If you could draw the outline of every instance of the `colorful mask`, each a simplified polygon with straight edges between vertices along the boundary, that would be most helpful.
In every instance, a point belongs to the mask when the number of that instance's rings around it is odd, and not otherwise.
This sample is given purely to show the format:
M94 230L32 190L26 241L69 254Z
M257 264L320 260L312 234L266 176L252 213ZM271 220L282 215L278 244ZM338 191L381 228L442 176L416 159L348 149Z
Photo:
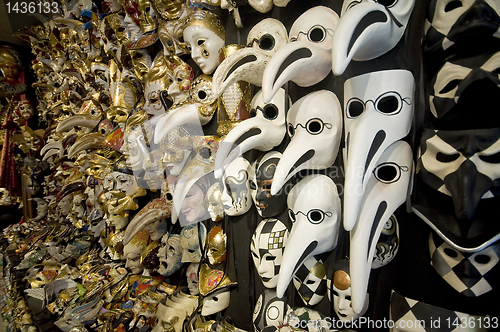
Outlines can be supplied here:
M184 102L189 98L190 94L191 85L194 80L194 73L192 68L180 58L174 55L171 60L170 69L170 78L172 83L168 89L168 96L172 99L173 103L172 107L175 107L180 104Z
M238 157L227 167L222 177L222 183L223 191L221 197L225 212L227 215L234 216L240 215L245 213L250 209L252 202L250 193L249 180L251 173L251 167L248 161L242 157Z
M329 91L325 90L321 90L310 93L298 100L290 109L287 115L287 123L288 133L291 139L282 156L275 173L271 189L271 195L276 195L285 183L300 171L305 169L316 170L325 169L333 165L336 159L341 139L342 129L342 113L340 103L336 95Z
M488 246L484 249L471 254L462 252L454 249L445 242L434 232L432 232L429 241L429 247L431 258L431 264L443 279L458 292L468 297L475 297L480 296L490 291L497 286L498 276L498 268L495 268L500 259L500 243L497 242Z
M302 87L306 87L311 86L320 82L330 73L331 69L333 35L339 21L339 16L332 9L322 6L316 6L303 13L293 24L290 30L289 37L290 42L279 49L268 63L264 72L262 80L263 100L268 103L277 91L287 82L291 81Z
M213 82L214 98L218 98L232 84L239 81L245 81L258 86L262 86L262 79L265 67L277 50L287 43L288 39L286 28L281 22L273 18L268 18L259 22L248 32L247 41L247 47L238 50L224 59L217 68L213 76Z
M186 271L186 275L188 286L189 291L191 295L198 295L199 293L199 285L198 287L199 281L198 274L199 264L197 263L191 263L188 267Z
M351 60L362 61L370 60L378 57L393 49L402 37L404 33L414 6L416 0L373 1L361 0L363 1L349 0L344 0L341 15L341 19L336 31L333 41L332 54L332 69L335 75L340 75L345 71Z
M260 159L257 160L252 166L254 175L251 180L250 186L253 200L259 214L261 216L266 218L278 215L287 208L286 201L286 194L284 190L280 190L275 196L271 195L270 191L276 169L281 158L282 154L276 151L271 151L266 154Z
M362 311L365 299L374 255L377 249L377 243L387 221L400 205L404 203L409 196L413 172L412 152L409 144L403 141L398 141L389 146L377 162L372 174L369 178L361 204L356 224L350 233L350 270L352 301L352 309L356 314Z
M208 235L208 244L207 257L210 264L213 265L219 264L225 261L226 257L226 235L223 230L218 226L214 226L211 230Z
M253 234L250 248L254 264L259 275L263 283L266 288L275 288L277 284L279 270L282 263L284 249L287 241L289 232L287 227L278 219L270 218L272 219L265 219L260 222Z
M293 277L293 284L305 305L309 306L313 306L319 303L324 297L327 291L327 281L325 268L321 259L319 260L312 256L305 260Z
M180 236L176 234L170 235L168 233L162 237L162 245L158 253L160 264L158 271L161 275L165 276L169 276L176 272L182 265L181 258L182 260L182 248L180 245Z
M278 279L277 296L283 296L292 277L307 258L316 255L329 251L336 247L340 223L341 205L336 185L330 177L319 174L315 174L305 177L292 188L287 199L290 220L294 223L283 255L283 261Z
M383 228L376 246L376 250L373 259L371 267L373 269L377 269L386 265L390 263L394 258L398 252L400 239L399 238L399 227L398 222L394 214L386 221L386 222Z
M201 314L204 316L210 315L224 310L229 305L230 297L230 287L237 285L237 283L231 281L227 274L220 270L210 268L207 264L203 264L200 269L199 276L199 284L200 294L204 296Z
M258 332L264 330L265 327L272 326L277 327L283 325L285 322L285 314L291 309L287 303L287 297L278 298L276 294L275 290L265 289L263 294L260 294L255 306L252 319L254 327L254 330Z
M286 133L285 99L286 95L284 90L280 89L272 99L270 103L264 103L262 99L262 89L254 97L251 104L250 118L237 124L226 136L220 145L215 161L215 173L216 178L220 178L227 165L237 157L252 149L257 149L263 151L267 151L280 144Z
M188 18L183 33L184 39L189 48L190 48L191 56L194 61L206 75L211 74L219 64L219 50L225 45L225 32L224 28L216 15L208 11L195 11Z
M199 263L202 257L201 252L200 246L204 248L206 237L206 228L203 223L196 223L185 226L182 230L180 234L180 242L182 249L182 262L186 262Z
M143 108L150 116L155 116L165 114L166 111L160 97L161 92L169 89L170 85L172 84L170 66L171 62L167 60L167 58L160 53L155 59L151 68L145 78L145 89L144 94L146 102Z
M369 179L381 155L392 143L405 137L409 132L412 123L413 109L414 78L410 71L402 70L389 70L370 73L354 77L346 81L344 85L344 110L345 136L346 146L344 156L346 168L345 180L344 211L344 227L348 232L354 227L365 189Z

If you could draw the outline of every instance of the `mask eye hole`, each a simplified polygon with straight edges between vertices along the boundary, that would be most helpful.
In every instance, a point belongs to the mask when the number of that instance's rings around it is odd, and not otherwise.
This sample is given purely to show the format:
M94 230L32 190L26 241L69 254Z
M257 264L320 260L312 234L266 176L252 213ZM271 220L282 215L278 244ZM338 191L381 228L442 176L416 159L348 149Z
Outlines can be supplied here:
M454 250L450 248L446 248L443 250L446 255L452 258L456 258L458 257L458 253Z
M479 158L484 161L488 163L496 164L500 163L500 152L492 155L479 155Z
M456 88L460 84L461 80L460 79L456 79L447 83L445 87L438 93L441 94L445 94L451 91Z
M318 42L322 42L325 38L325 32L323 27L319 26L314 26L309 32L308 37L310 41L320 43Z
M279 111L276 105L272 104L266 104L263 110L263 114L265 118L269 120L273 120L276 119L279 113Z
M257 110L255 109L251 109L249 113L249 117L252 118L256 116L257 112Z
M400 100L396 95L391 94L387 95L388 94L384 95L383 95L378 98L375 104L376 109L380 112L389 115L397 113L401 109Z
M463 6L462 1L454 0L455 1L450 1L445 7L444 11L447 12L449 12L455 9L459 8Z
M391 7L399 1L396 0L378 0L377 2L382 5L386 7Z
M406 172L410 169L406 166L400 166L397 164L392 162L383 163L376 166L373 172L374 175L377 180L385 184L388 184L396 182L400 179L402 171Z
M293 137L295 133L295 130L292 124L290 122L288 125L288 133L290 137Z
M438 152L436 155L436 160L443 163L449 163L454 161L458 159L459 158L459 154L458 153L449 155L441 152Z
M274 48L275 44L275 40L273 36L269 34L264 34L259 40L259 48L263 49L264 50L271 50Z
M296 220L296 218L294 213L290 208L288 211L289 217L292 222L295 222Z
M250 189L255 190L257 189L257 187L255 183L253 183L255 182L251 180L250 179L249 184Z
M312 121L308 121L307 127L307 131L311 133L312 134L319 134L323 129L323 123L318 120L310 120Z
M212 154L210 149L206 147L204 147L200 149L198 153L201 157L205 159L209 159L210 158Z
M485 264L489 263L491 259L490 257L486 255L480 255L482 254L474 256L474 260L479 264Z
M207 93L205 91L201 90L199 91L198 92L198 97L200 101L204 101L207 97Z
M346 108L347 110L347 117L350 118L355 118L361 115L365 109L365 105L361 100L357 99L353 99L349 100Z
M311 223L316 224L320 223L324 220L325 214L323 211L316 209L312 209L314 210L310 210L307 215L308 219Z

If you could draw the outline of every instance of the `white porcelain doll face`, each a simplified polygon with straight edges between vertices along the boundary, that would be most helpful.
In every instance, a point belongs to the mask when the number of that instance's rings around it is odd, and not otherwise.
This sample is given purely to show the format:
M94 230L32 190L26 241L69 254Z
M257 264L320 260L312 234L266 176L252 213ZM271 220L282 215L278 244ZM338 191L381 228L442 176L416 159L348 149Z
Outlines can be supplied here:
M249 177L251 173L251 167L248 161L242 157L238 157L228 165L222 177L222 185L223 191L221 197L225 212L227 215L234 216L240 215L246 213L250 208L253 201L250 194Z
M124 246L123 252L126 259L125 267L129 269L131 274L137 275L142 273L145 267L140 263L140 259L142 251L144 247L137 246L130 242Z
M198 283L199 285L199 279L198 274L199 264L197 263L191 263L188 267L186 271L186 275L188 286L189 291L191 295L198 295L199 293L199 288Z
M165 109L161 101L160 96L161 91L165 89L165 85L158 81L154 81L149 84L147 84L145 88L144 95L146 101L143 108L149 115L154 116L161 115L165 113Z
M229 288L224 288L214 292L210 294L204 298L201 313L204 317L221 311L228 307L230 300L230 292Z
M279 219L264 219L257 227L252 237L250 249L254 264L259 275L265 287L270 288L276 287L278 280L278 275L281 264L282 263L283 253L288 236L288 229Z
M182 264L181 260L182 258L182 248L180 245L180 236L175 234L170 236L167 234L162 237L162 245L158 252L159 262L160 260L160 266L157 272L164 276L169 276L176 272L180 268Z
M135 179L134 175L118 172L113 172L113 176L116 182L115 186L115 190L119 190L124 193L125 193L126 196L132 197L139 189L139 187Z

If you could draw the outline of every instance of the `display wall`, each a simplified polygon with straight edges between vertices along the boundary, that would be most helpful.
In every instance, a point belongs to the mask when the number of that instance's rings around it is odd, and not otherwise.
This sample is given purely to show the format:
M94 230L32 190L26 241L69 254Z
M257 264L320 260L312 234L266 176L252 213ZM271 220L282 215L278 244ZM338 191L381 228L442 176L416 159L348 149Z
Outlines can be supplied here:
M19 223L14 214L4 231L5 267L3 282L7 298L4 319L12 330L69 331L210 331L333 330L450 331L498 328L498 272L500 228L495 220L498 188L498 141L500 134L497 112L499 4L495 1L396 0L392 1L211 1L85 0L75 2L40 1L34 8L41 24L15 33L29 48L0 47L3 144L0 175L5 213L24 214ZM7 10L22 13L22 4Z

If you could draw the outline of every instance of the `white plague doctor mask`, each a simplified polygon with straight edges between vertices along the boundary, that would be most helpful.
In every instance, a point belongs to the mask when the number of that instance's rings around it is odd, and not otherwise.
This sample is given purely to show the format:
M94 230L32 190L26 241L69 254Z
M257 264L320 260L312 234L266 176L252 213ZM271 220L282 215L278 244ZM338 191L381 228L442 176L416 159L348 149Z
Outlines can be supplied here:
M273 96L286 82L291 81L302 87L307 87L321 82L331 72L331 56L333 41L333 35L339 21L339 16L332 9L322 6L316 6L303 13L292 25L289 35L289 43L280 48L273 56L267 65L262 78L262 85L264 101L269 102Z
M214 174L216 178L220 178L225 169L234 159L248 151L255 149L262 151L268 151L281 143L286 133L286 95L285 90L280 88L269 103L264 103L262 96L262 90L256 93L252 100L250 114L250 118L239 123L228 133L220 145L215 160L214 166L215 170Z
M342 127L342 114L340 103L336 95L330 91L326 90L321 90L310 93L298 100L290 109L287 115L287 130L291 140L288 146L287 146L277 167L271 189L271 195L276 195L285 183L293 176L300 171L305 169L314 170L318 170L325 169L333 165L336 159L341 139Z
M336 185L330 177L319 174L313 174L304 178L293 187L288 196L289 216L293 223L289 238L284 253L277 286L277 294L279 298L283 296L293 276L304 262L309 257L330 251L336 247L340 224L341 204Z
M344 152L344 161L346 166L344 206L344 227L348 232L354 227L365 189L371 174L384 151L394 142L403 138L408 134L412 123L413 107L414 79L412 73L406 70L387 70L360 75L346 81L344 87L344 115L346 148Z
M412 151L408 143L403 141L399 141L392 144L382 155L370 176L362 201L356 224L350 233L350 269L352 300L352 308L355 313L360 313L364 306L373 259L377 248L378 240L387 221L399 206L405 202L410 188L413 171Z
M335 75L340 75L345 71L351 60L360 61L366 61L374 59L392 50L400 40L404 33L416 1L413 0L345 0L342 7L341 18L337 27L336 33L333 39L332 56L332 70Z

